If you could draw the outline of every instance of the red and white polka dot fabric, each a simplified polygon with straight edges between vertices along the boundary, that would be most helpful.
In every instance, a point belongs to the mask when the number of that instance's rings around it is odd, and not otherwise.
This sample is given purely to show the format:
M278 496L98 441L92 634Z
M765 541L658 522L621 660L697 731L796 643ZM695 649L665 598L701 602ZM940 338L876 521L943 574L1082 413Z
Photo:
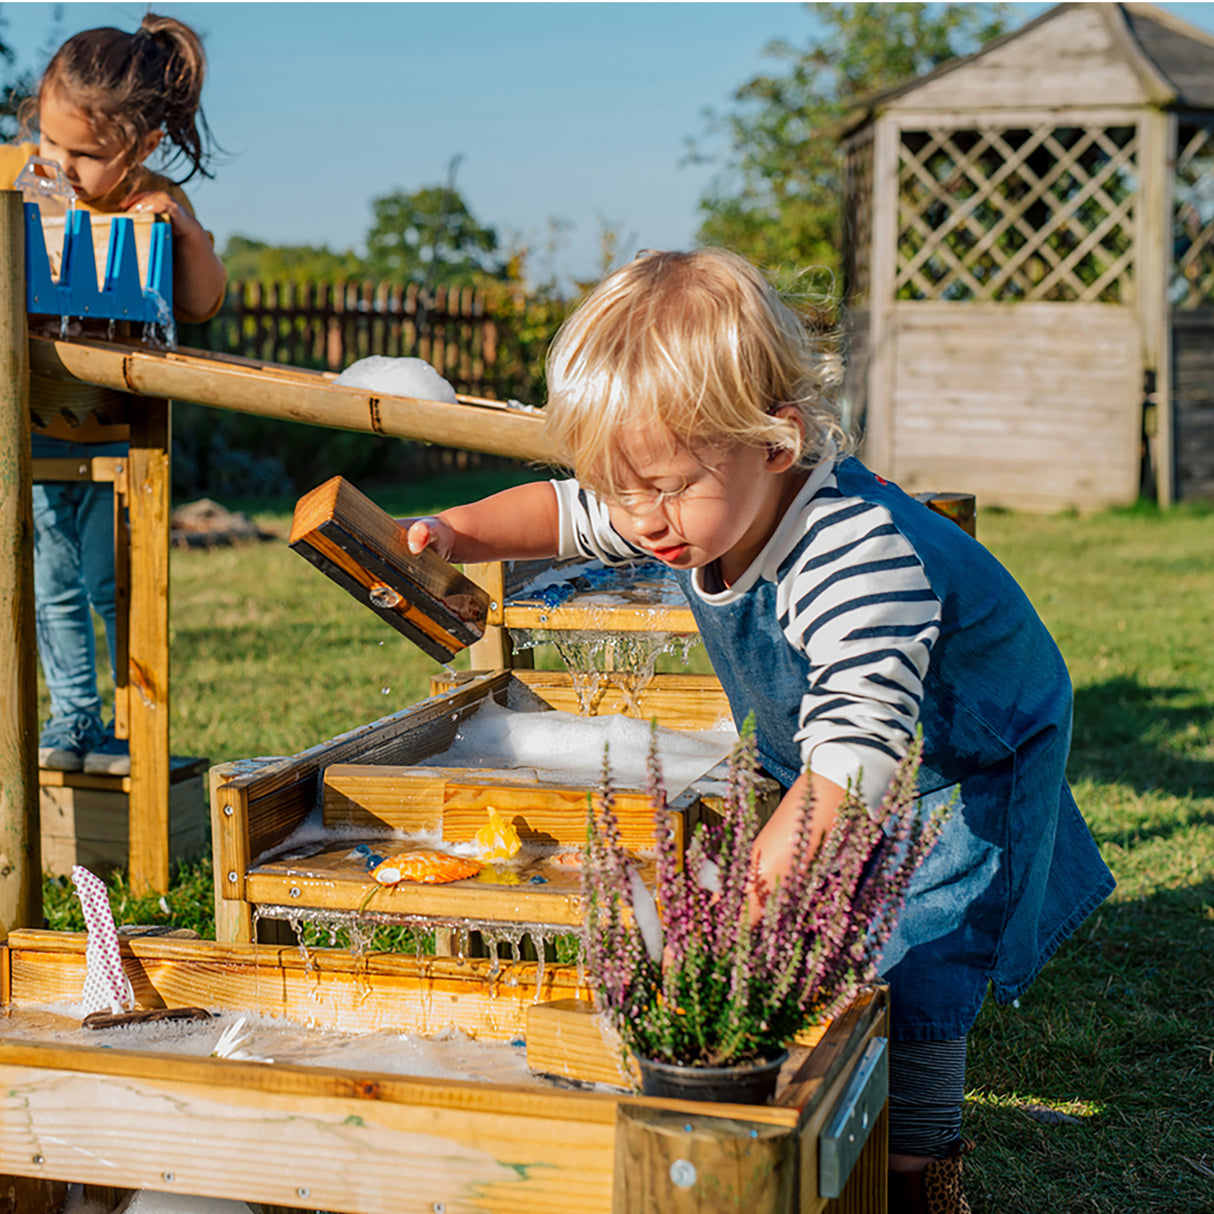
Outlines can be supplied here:
M86 954L87 970L83 995L84 1015L103 1010L119 1013L133 1005L134 993L122 965L117 934L106 887L98 877L82 866L75 866L72 871L72 878L82 905L88 936Z

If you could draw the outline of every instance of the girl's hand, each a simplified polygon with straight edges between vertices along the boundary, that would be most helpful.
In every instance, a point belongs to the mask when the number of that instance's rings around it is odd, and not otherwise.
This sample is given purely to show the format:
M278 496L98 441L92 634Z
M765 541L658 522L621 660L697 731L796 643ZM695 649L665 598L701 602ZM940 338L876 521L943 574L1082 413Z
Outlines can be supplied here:
M411 554L418 555L428 547L445 560L452 561L455 544L455 534L451 527L440 517L429 516L414 520L399 520L401 526L406 529L406 544Z
M120 205L123 210L168 215L175 238L181 236L206 235L200 224L194 216L166 191L140 191L127 196Z
M121 204L123 210L166 214L169 218L173 236L174 312L180 320L199 321L208 319L218 310L223 300L227 277L225 268L214 251L211 237L187 208L164 190L134 192L126 197Z

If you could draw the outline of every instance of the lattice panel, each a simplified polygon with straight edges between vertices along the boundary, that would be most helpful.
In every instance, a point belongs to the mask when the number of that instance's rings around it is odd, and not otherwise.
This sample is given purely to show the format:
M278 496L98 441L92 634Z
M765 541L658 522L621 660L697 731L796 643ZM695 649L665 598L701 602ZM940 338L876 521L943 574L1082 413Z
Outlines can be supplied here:
M1173 264L1169 295L1170 302L1177 308L1188 310L1214 305L1214 120L1201 125L1183 123L1179 124L1176 167L1173 185Z
M1133 300L1134 258L1134 209L1138 190L1136 126L908 130L901 133L896 297L900 300L1099 302L1126 304Z
M845 258L846 296L852 304L867 301L871 288L870 264L873 227L873 129L870 124L864 136L847 147L845 168L846 228Z

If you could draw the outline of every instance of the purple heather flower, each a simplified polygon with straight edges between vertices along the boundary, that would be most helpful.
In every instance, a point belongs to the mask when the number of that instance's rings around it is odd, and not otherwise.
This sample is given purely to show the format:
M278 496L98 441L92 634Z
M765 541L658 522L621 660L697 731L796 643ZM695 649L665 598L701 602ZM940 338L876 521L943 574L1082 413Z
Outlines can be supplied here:
M655 957L654 941L644 941L646 910L637 915L636 871L621 841L607 759L598 798L590 798L583 890L587 904L585 943L588 970L602 1006L627 1046L640 1055L693 1064L722 1065L771 1054L808 1023L834 1015L876 971L877 962L905 898L910 877L939 834L943 815L924 824L916 819L914 801L920 744L917 740L898 768L880 807L872 814L849 791L830 832L814 852L809 803L797 822L788 871L769 893L759 920L751 925L747 894L758 827L756 806L757 764L753 730L746 728L732 759L721 822L697 827L682 858L677 855L655 742L650 749L648 789L655 809L656 899L665 946L664 964ZM716 881L700 880L715 865Z

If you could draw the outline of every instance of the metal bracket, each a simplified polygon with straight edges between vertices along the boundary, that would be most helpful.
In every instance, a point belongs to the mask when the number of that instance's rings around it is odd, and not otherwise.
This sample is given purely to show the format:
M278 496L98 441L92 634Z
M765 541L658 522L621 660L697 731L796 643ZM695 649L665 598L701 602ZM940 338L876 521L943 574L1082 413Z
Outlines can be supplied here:
M854 1166L887 1100L889 1071L887 1038L875 1037L869 1043L819 1137L819 1197L836 1198L840 1196Z

